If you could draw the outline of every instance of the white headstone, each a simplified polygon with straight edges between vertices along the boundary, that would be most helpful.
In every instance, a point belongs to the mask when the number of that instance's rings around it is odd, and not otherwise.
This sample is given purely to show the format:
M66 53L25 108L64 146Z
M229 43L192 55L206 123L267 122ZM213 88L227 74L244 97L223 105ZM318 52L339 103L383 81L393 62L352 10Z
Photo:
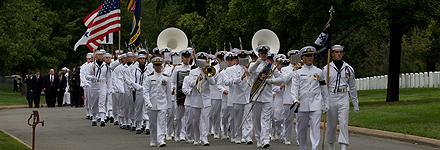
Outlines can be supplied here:
M419 88L423 88L425 83L424 79L424 75L421 71L421 73L419 73L419 82L420 80L419 84Z
M428 72L424 72L424 87L427 88L429 87L429 76Z
M405 88L405 75L403 72L400 76L400 86L398 87L402 88Z

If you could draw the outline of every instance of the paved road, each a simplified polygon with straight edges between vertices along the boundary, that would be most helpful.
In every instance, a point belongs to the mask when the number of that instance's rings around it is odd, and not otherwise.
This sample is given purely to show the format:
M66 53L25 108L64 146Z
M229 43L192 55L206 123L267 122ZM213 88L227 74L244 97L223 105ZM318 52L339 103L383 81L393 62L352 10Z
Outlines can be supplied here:
M143 134L138 136L133 132L119 129L118 127L108 123L104 128L99 126L91 127L91 121L85 119L85 108L78 108L64 107L62 108L39 108L40 118L46 122L43 128L40 123L36 130L36 149L45 150L63 150L94 149L105 150L110 149L152 149L149 146L149 136ZM34 109L24 108L22 109L6 109L0 110L0 129L1 129L15 136L29 145L31 145L32 137L32 128L27 124L27 120ZM393 140L361 135L350 134L350 145L347 149L360 150L426 150L435 149L435 148ZM238 149L242 150L249 149L256 149L256 145L234 144L224 140L215 139L209 137L210 146L206 147L200 146L195 146L182 142L167 141L166 149L177 149L181 150L200 149L208 150ZM272 142L270 149L299 149L296 145L287 146L278 141ZM340 149L339 145L337 145L336 149ZM310 141L307 146L310 148Z

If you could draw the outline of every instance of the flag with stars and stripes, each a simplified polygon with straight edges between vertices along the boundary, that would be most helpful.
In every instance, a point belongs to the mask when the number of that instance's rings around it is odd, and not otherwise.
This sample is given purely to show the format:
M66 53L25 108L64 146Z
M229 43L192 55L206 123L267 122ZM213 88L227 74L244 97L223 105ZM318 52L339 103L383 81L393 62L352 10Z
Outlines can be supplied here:
M96 17L90 26L90 33L86 46L92 51L96 50L101 43L104 39L105 36L110 33L120 30L121 27L120 22L120 4L119 0L106 0L102 6L100 8Z

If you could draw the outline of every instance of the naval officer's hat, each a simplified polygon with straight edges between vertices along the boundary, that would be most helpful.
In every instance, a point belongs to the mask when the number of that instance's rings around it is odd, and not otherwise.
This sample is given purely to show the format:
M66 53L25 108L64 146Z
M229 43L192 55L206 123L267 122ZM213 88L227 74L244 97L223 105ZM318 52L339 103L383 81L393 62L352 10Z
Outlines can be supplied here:
M243 58L248 56L247 51L245 50L241 50L236 53L238 57L239 57Z
M170 55L171 57L176 56L180 56L180 53L178 52L174 52L174 51L170 53Z
M186 57L191 56L192 52L190 49L183 49L185 50L181 50L180 53L181 56L188 56Z
M286 56L283 54L277 54L277 56L276 54L274 58L273 56L273 60L276 62L278 58L285 59L286 59Z
M333 47L332 45L332 50L342 50L343 52L344 47L340 45L334 45Z
M204 52L200 52L196 54L197 59L203 59L207 60L208 58L208 54Z
M231 51L232 53L236 53L240 51L241 50L237 48L233 48Z
M162 65L163 63L163 58L159 57L155 57L150 61L154 64L152 65Z
M290 50L287 54L287 56L291 57L291 55L295 55L299 54L299 50Z
M152 52L157 55L160 54L159 51L158 47L154 47L156 48L153 48Z
M224 59L224 55L225 56L227 52L225 51L218 51L220 52L216 52L215 55L216 57L220 59Z
M234 55L236 54L229 52L224 56L224 60L231 59L235 59L235 56Z
M301 49L300 51L301 55L305 55L314 54L316 50L315 47L311 46L307 46L302 48Z
M257 47L256 50L258 53L265 54L269 52L270 51L270 47L266 45L261 45Z
M162 55L164 55L164 52L171 52L172 50L170 48L166 47L161 49L160 48L159 53Z
M267 58L268 59L273 59L276 55L277 54L273 53L269 52Z

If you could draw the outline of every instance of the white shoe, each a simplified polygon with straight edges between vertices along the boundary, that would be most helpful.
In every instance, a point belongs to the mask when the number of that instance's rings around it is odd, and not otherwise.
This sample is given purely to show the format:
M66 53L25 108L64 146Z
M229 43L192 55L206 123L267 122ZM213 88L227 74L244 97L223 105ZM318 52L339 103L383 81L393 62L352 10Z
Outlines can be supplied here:
M180 136L180 141L185 141L185 137L184 136Z
M199 145L199 142L195 141L194 140L194 145L197 146Z
M272 134L269 134L269 140L272 140L273 142L274 139Z
M177 137L175 138L175 142L177 142L181 140L179 139L181 138Z
M258 142L257 141L257 146L256 144L257 148L261 148L262 146L262 144Z
M155 147L156 146L156 142L150 142L150 147Z
M245 139L241 139L241 143L246 143L246 140Z
M227 136L223 133L222 132L221 139L227 139Z
M235 143L236 140L233 138L231 138L231 143Z
M300 145L298 141L296 142L297 144L298 147Z
M281 137L279 134L275 134L275 136L274 140L280 140L280 136Z
M214 139L219 139L219 134L217 133L214 134Z
M195 143L195 141L191 139L187 141L189 142L187 143Z
M166 136L166 140L168 141L172 140L172 137L170 136Z
M284 144L287 145L291 145L291 141L285 141Z
M237 141L236 139L235 144L241 144L241 143L238 139Z
M165 147L166 145L166 143L165 142L161 142L158 146L159 147Z
M207 141L203 141L203 146L209 146L211 144Z
M270 147L270 143L268 142L264 142L262 147L265 148L266 148Z

